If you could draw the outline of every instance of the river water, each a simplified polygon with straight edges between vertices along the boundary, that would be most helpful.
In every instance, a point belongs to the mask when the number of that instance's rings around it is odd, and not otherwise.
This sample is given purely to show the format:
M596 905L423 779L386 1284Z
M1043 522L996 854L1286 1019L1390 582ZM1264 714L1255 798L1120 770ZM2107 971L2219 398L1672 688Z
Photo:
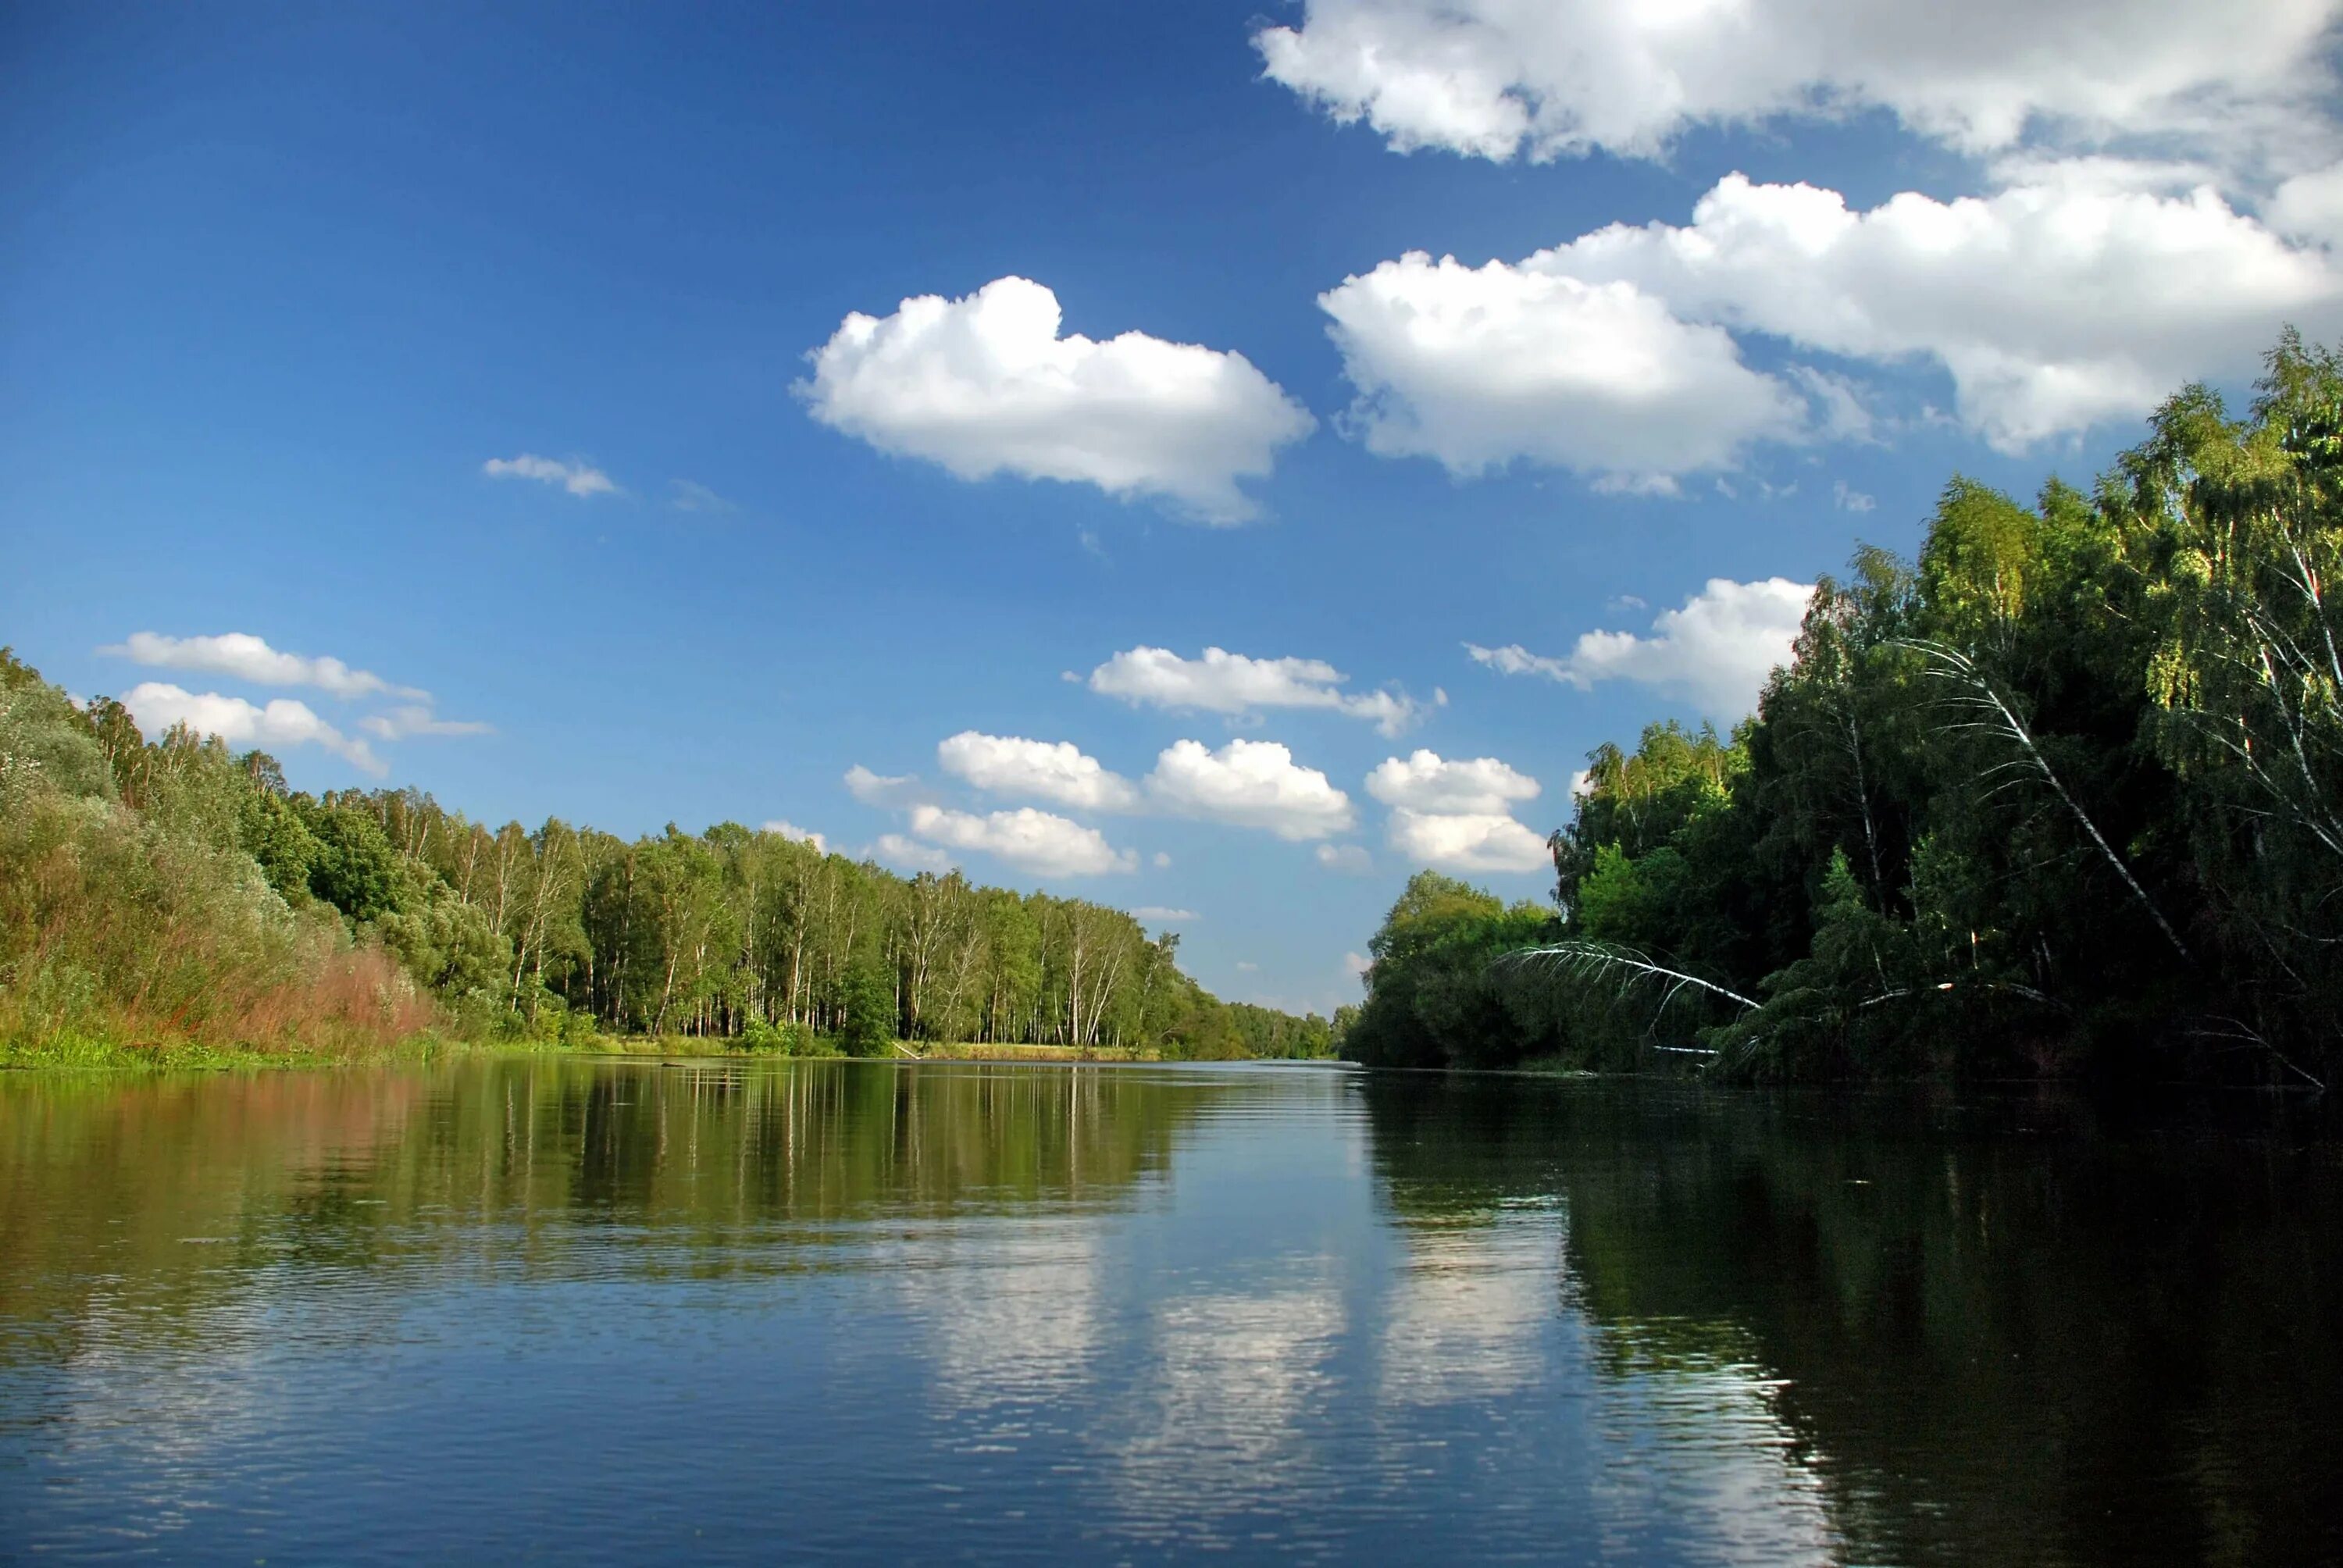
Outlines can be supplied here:
M1711 1563L2276 1563L2343 1558L2343 1150L2311 1114L2258 1101L2111 1116L2036 1099L1735 1094L1648 1084L1361 1073L1330 1067L1152 1068L817 1062L729 1065L508 1059L382 1071L139 1079L0 1074L0 1561L299 1562L1169 1558Z

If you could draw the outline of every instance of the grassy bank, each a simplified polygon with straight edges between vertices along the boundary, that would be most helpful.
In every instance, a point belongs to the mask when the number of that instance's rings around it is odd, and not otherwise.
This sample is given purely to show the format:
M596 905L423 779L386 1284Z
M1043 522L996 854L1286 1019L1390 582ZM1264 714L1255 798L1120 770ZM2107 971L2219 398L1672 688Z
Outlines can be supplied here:
M0 1040L0 1070L125 1071L160 1070L259 1070L376 1065L397 1061L417 1061L478 1050L530 1048L486 1046L427 1034L391 1043L294 1045L183 1040L118 1040L61 1032L33 1039Z
M747 1048L700 1036L589 1035L562 1042L511 1039L467 1039L426 1032L390 1044L370 1040L295 1045L182 1040L120 1040L71 1033L0 1040L0 1070L124 1071L303 1070L423 1061L475 1054L545 1054L721 1060L775 1060L796 1056L838 1057L835 1050L796 1050ZM1153 1049L1073 1048L1050 1045L927 1042L916 1046L897 1042L881 1060L1048 1061L1150 1061L1162 1060Z

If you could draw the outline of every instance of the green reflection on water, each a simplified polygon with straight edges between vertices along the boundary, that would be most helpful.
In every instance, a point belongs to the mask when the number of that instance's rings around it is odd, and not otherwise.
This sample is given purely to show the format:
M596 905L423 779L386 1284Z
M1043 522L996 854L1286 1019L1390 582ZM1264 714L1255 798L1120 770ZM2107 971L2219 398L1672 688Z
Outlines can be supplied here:
M134 1296L165 1327L180 1306L232 1287L240 1272L296 1261L359 1266L436 1244L474 1244L489 1226L507 1262L558 1269L579 1224L622 1227L641 1237L644 1269L819 1268L823 1237L840 1225L1128 1202L1141 1177L1163 1168L1176 1131L1227 1083L1206 1075L1167 1076L1138 1070L801 1062L759 1066L510 1060L437 1070L129 1079L36 1074L0 1076L0 1271L11 1283L7 1313L21 1327L69 1337L93 1299ZM790 1249L742 1246L746 1236L788 1228Z
M1652 1085L1531 1091L1502 1079L1373 1080L1367 1089L1378 1177L1403 1226L1493 1219L1509 1201L1558 1200L1568 1214L1564 1292L1595 1327L1598 1363L1619 1379L1731 1374L1755 1385L1825 1485L1835 1523L1855 1560L2077 1563L2330 1561L2343 1547L2343 1514L2328 1495L2343 1425L2343 1151L2326 1125L2292 1126L2264 1106L2230 1107L2233 1114L2103 1118L2062 1101L1706 1093Z

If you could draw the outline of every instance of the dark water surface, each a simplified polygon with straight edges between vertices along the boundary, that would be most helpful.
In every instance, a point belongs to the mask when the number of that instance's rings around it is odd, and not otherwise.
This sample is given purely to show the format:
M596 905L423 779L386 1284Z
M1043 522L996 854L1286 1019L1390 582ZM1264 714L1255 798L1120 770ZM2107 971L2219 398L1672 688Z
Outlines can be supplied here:
M809 1063L737 1066L507 1060L381 1072L141 1080L0 1074L0 1560L272 1561L1169 1557L1707 1562L2273 1563L2343 1557L2343 1144L2263 1102L2122 1120L2015 1101L1812 1098L1326 1070Z

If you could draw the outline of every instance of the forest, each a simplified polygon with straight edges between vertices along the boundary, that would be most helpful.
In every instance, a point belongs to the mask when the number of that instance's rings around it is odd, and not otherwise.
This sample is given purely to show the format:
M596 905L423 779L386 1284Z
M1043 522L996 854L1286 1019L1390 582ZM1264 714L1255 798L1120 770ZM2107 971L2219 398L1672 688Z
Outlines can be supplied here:
M2052 479L2030 506L1962 477L1946 486L1915 560L1860 547L1844 578L1819 582L1789 663L1773 673L1754 716L1725 736L1669 721L1594 752L1571 821L1553 835L1555 902L1514 904L1430 871L1412 881L1373 940L1368 999L1334 1023L1342 1053L1370 1064L1503 1066L1537 1058L1594 1070L1685 1069L1736 1079L1960 1076L2324 1085L2343 1067L2343 612L2326 589L2343 574L2343 361L2289 333L2275 347L2245 418L2202 386L2181 390L2088 493Z
M558 820L491 829L410 789L306 794L289 789L276 760L176 729L149 742L122 705L102 697L79 705L7 650L0 650L0 1058L42 1061L108 1050L198 1043L343 1056L417 1037L581 1044L603 1035L640 1035L775 1053L885 1054L895 1041L1040 1045L1192 1059L1328 1055L1328 1021L1216 1000L1177 967L1177 933L1151 936L1129 914L1083 900L973 885L958 872L902 877L781 835L730 824L628 839Z

